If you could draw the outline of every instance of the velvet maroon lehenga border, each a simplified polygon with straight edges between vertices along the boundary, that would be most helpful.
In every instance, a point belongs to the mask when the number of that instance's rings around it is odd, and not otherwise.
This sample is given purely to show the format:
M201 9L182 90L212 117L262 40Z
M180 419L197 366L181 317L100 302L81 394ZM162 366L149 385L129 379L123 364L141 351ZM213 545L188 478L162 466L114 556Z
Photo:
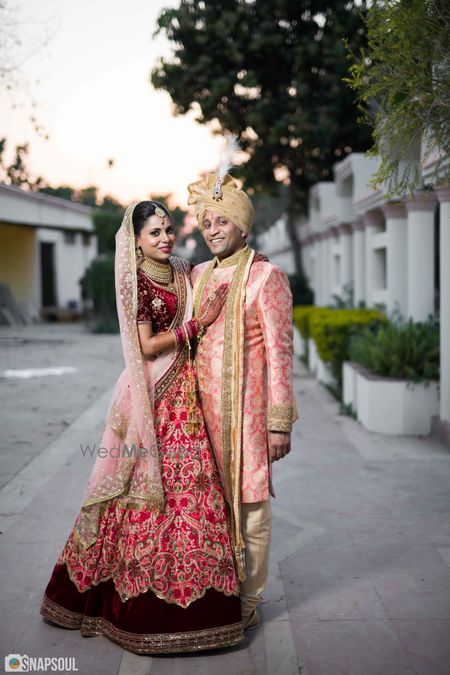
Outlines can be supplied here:
M103 635L129 651L142 654L159 654L196 651L234 646L243 640L240 603L239 597L226 595L213 589L208 589L203 597L193 602L186 608L159 599L151 590L122 602L114 587L112 579L92 587L84 593L80 593L70 578L65 564L56 564L45 592L40 611L45 618L65 628L79 629L83 637Z

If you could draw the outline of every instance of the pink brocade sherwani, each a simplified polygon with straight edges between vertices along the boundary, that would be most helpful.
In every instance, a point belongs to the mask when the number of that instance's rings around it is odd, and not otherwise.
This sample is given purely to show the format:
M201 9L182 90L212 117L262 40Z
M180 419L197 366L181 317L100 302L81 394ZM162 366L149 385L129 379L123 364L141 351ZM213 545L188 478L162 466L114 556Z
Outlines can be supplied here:
M267 430L289 432L292 427L292 367L293 351L292 296L287 276L283 270L267 261L256 261L252 265L246 287L244 331L244 374L241 502L246 503L260 502L269 499L269 471ZM223 481L222 424L221 403L222 367L224 341L225 311L221 311L221 315L208 329L199 346L196 361L202 407L207 427L220 473ZM205 298L221 284L230 282L236 269L235 265L215 269L205 290ZM207 263L195 267L191 277L194 284Z

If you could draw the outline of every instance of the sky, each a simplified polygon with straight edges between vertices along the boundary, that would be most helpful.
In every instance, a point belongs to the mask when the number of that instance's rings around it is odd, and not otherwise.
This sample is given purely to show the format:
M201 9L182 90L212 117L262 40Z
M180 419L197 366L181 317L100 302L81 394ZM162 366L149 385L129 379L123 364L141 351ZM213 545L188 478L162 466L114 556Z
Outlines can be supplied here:
M93 184L98 185L102 192L113 195L125 204L154 195L173 193L172 203L186 208L187 184L198 178L201 172L215 169L220 154L221 138L213 136L211 129L195 122L192 115L173 117L171 98L164 92L156 92L149 82L150 71L161 55L170 55L170 46L163 37L153 38L157 17L163 7L178 5L175 0L9 0L9 5L19 19L18 33L23 42L21 54L27 56L21 67L22 74L28 81L28 92L37 101L36 116L50 138L46 141L35 132L29 118L33 111L28 104L12 108L12 98L5 90L0 90L0 137L6 136L10 158L16 144L29 142L30 152L29 166L33 174L42 176L52 185L68 184L78 188ZM47 31L51 36L48 45L32 50L42 43ZM14 94L14 102L24 102L24 96ZM114 159L113 168L106 167L109 158Z

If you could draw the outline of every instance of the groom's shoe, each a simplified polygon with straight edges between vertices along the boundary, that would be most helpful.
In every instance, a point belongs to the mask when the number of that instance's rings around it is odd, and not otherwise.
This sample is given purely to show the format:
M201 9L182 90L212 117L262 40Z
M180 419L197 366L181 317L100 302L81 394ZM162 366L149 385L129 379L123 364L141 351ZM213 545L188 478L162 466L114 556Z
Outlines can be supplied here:
M255 628L259 626L261 622L260 617L256 609L255 608L251 614L243 619L243 629L246 630L250 630Z

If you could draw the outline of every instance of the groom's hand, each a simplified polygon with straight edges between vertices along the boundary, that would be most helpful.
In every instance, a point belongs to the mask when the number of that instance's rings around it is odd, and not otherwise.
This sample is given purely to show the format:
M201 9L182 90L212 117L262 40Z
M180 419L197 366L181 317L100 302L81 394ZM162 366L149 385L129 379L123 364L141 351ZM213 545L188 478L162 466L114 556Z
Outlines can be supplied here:
M272 462L283 458L290 452L291 446L291 432L282 432L268 431L268 441L270 461Z

